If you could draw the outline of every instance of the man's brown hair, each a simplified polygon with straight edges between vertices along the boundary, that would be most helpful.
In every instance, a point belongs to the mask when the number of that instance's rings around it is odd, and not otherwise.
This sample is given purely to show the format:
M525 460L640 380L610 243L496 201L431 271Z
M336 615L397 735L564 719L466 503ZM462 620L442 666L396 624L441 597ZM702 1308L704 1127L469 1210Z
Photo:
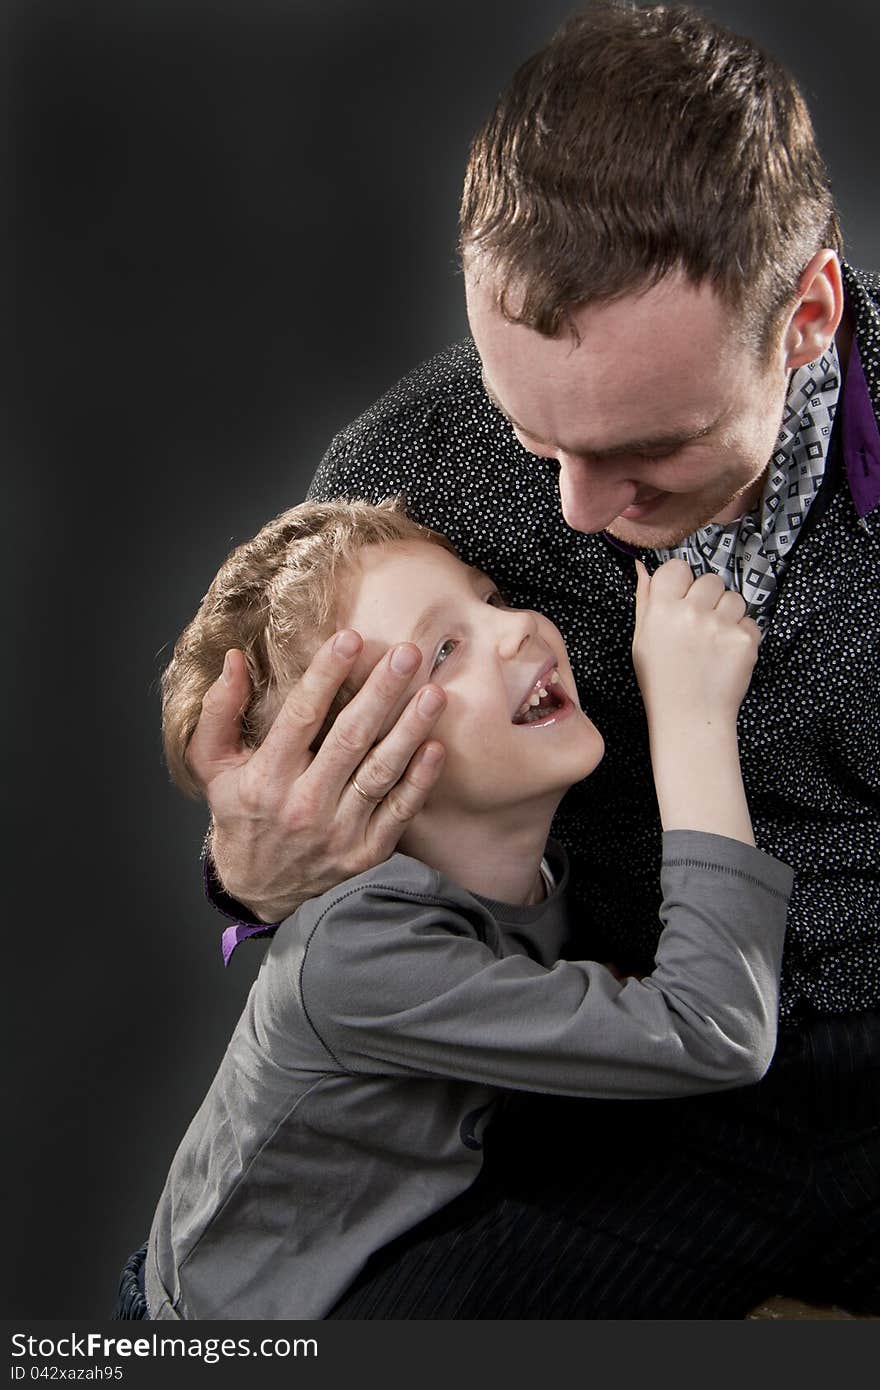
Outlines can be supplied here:
M443 536L416 523L407 515L402 498L389 498L377 504L344 500L301 504L279 515L229 555L213 580L196 613L176 643L173 656L162 677L163 738L168 765L174 780L187 794L200 794L186 764L185 753L208 689L220 675L226 652L233 647L244 651L253 692L242 718L244 744L255 748L264 739L288 691L305 670L320 645L335 629L340 585L362 548L372 544L421 540L455 551ZM336 696L312 748L319 746L340 710L356 692L356 685L347 681Z
M575 306L605 301L648 287L678 268L695 284L709 282L744 322L746 334L763 351L784 306L794 300L801 271L817 249L841 249L840 231L827 176L804 101L788 72L753 43L684 6L634 8L601 1L566 23L548 45L520 68L472 145L461 206L461 249L465 266L490 275L505 317L555 337Z

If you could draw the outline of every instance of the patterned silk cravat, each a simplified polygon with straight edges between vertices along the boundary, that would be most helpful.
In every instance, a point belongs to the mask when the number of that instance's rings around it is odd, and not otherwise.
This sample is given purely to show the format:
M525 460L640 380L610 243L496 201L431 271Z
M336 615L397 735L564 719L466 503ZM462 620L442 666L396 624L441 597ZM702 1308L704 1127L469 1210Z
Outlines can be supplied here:
M798 369L792 376L781 428L760 502L746 515L724 525L710 523L672 548L655 550L661 562L673 557L685 558L696 578L711 571L721 575L727 588L740 592L746 601L748 614L763 629L769 623L779 578L824 475L829 441L840 389L840 370L834 342L822 357Z

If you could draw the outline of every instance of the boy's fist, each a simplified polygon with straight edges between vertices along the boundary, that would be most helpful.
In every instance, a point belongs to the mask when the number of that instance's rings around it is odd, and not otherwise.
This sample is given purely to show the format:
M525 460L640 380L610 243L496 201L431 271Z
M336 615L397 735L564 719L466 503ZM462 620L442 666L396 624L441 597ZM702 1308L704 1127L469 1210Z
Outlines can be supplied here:
M637 561L636 618L632 649L633 661L649 720L683 719L710 723L714 720L735 719L751 678L761 634L755 622L745 616L745 602L738 593L726 589L720 577L711 573L694 580L690 566L680 558L664 562L651 578L641 561Z

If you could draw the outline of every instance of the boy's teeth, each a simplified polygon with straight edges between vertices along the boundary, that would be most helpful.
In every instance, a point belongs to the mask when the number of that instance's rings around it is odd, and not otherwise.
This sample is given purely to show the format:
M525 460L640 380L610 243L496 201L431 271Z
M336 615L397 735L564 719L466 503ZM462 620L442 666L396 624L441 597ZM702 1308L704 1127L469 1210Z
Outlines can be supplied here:
M547 683L537 686L529 697L518 710L518 716L522 716L528 713L530 709L537 707L542 699L548 698L548 690L547 686L559 683L560 678L557 670L554 669Z

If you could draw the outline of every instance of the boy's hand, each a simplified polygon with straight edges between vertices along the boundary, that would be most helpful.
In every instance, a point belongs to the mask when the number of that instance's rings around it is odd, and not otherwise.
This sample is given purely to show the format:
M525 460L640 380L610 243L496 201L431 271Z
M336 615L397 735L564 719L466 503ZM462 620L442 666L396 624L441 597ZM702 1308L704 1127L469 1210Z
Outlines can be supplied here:
M308 751L338 691L350 673L362 644L357 634L345 631L326 641L291 690L263 744L253 751L241 743L240 717L251 691L243 653L229 651L223 676L208 690L187 753L187 765L204 790L213 816L212 856L224 888L265 922L281 921L305 900L387 858L437 780L445 755L441 744L427 741L446 700L438 686L423 687L409 700L393 727L374 749L373 744L397 706L422 658L411 643L392 648L378 663L359 692L340 714L316 755ZM366 797L353 789L353 775Z
M745 602L738 593L726 590L721 578L713 574L694 579L689 566L681 559L668 560L650 578L642 562L637 561L636 623L631 654L650 723L685 720L690 724L734 721L750 681L761 633L754 621L745 617Z
M745 614L745 604L740 595L726 590L720 577L711 574L695 580L687 563L675 558L662 565L651 578L637 561L636 623L633 644L633 659L647 712L653 773L663 830L686 829L713 833L755 844L740 769L735 720L754 667L761 631Z

